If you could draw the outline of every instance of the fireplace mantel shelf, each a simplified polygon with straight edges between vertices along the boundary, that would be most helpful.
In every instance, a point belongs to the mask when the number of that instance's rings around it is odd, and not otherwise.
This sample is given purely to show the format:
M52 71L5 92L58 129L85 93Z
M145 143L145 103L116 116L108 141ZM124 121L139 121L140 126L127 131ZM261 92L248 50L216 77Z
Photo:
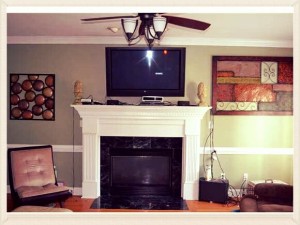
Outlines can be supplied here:
M83 150L83 174L82 197L87 198L96 198L101 195L100 190L100 137L105 136L161 137L183 137L183 143L182 150L183 154L182 171L183 171L182 198L189 200L194 200L198 199L198 185L200 165L200 143L201 121L206 112L212 108L210 107L186 106L154 106L102 105L71 105L79 114L82 120Z
M149 116L155 117L159 116L164 117L178 117L203 116L211 107L186 106L141 106L119 105L72 105L79 113L81 117L88 116L92 116L101 117L105 115L112 116L112 117L117 116L117 117L124 116Z

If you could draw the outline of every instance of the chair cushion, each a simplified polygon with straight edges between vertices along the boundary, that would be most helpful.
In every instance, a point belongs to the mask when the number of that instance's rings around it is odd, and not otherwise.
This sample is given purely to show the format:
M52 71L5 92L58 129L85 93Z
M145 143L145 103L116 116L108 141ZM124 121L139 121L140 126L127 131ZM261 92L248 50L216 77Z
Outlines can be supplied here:
M20 198L25 198L39 195L52 194L56 192L61 192L69 190L67 187L63 186L57 186L54 184L46 184L48 185L40 186L22 186L16 189L17 192Z
M56 208L40 206L33 206L29 205L27 206L21 206L13 210L12 212L71 212L73 211L65 208Z
M14 188L17 189L24 186L44 186L48 184L55 184L55 175L53 165L52 151L51 147L47 147L43 148L42 147L37 149L24 150L20 151L11 151L11 165L13 177L12 176Z

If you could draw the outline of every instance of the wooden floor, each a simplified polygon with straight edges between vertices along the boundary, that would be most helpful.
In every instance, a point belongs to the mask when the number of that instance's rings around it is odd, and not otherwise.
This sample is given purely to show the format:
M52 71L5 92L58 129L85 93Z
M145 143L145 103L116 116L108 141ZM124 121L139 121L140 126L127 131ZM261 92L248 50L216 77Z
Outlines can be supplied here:
M188 210L142 210L120 209L90 209L91 204L93 203L94 199L84 199L79 196L74 196L70 198L64 203L64 207L69 209L75 212L188 212L231 212L239 209L237 204L232 203L226 204L212 203L201 201L191 200L187 200ZM11 211L13 207L13 203L12 202L11 197L8 193L7 200L7 211Z

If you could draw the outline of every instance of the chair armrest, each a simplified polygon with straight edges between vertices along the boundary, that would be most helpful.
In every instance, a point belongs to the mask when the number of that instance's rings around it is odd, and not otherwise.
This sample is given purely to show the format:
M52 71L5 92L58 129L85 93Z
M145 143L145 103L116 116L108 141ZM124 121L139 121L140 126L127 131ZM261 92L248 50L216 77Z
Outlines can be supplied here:
M255 195L259 196L260 199L273 202L277 204L285 204L292 205L293 201L293 186L284 184L268 183L260 183L255 186L255 190L254 191Z
M257 201L257 197L254 195L249 194L244 196L243 196L239 204L240 208L240 211L243 212L257 212L258 210Z

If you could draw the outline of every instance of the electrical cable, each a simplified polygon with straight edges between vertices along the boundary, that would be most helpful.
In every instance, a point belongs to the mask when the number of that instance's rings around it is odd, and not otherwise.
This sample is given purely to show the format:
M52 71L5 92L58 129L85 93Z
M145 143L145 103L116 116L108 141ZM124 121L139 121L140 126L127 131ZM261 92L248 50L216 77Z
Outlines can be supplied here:
M211 113L210 116L210 121L212 121L211 133L212 133L210 143L210 148L214 150L211 153L211 154L215 154L218 164L223 174L224 172L224 170L223 169L217 153L217 152L214 147L214 117ZM212 177L213 179L213 159L211 159ZM212 158L212 155L211 156Z
M203 168L204 172L206 172L205 163L205 153L206 155L205 150L208 140L210 137L212 133L212 132L211 130L207 137L204 144L203 153Z
M217 161L222 172L223 174L224 172L224 171L222 167L218 156L216 152L215 151L216 158L217 156Z
M73 138L72 143L73 147L72 152L72 181L73 193L74 195L75 183L75 173L74 169L75 163L75 155L74 157L75 153L74 155L75 151L75 127L74 123L75 123L74 119L75 121L74 116L74 111L75 111L73 107L72 120L72 131L73 129L72 140Z
M211 122L210 127L211 131L210 144L210 151L211 151L210 155L211 159L210 157L211 163L211 177L213 180L214 176L213 171L214 171L214 167L213 163L214 157L213 159L213 154L217 152L214 149L214 123L213 118L214 120L212 113L210 113L210 120Z
M237 190L231 185L230 184L230 188L234 190L235 194L236 199L238 196ZM233 196L234 196L234 195L233 194Z
M241 190L240 193L240 197L243 197L245 190L247 191L247 188L245 188L246 181L245 179L241 185L240 190Z

